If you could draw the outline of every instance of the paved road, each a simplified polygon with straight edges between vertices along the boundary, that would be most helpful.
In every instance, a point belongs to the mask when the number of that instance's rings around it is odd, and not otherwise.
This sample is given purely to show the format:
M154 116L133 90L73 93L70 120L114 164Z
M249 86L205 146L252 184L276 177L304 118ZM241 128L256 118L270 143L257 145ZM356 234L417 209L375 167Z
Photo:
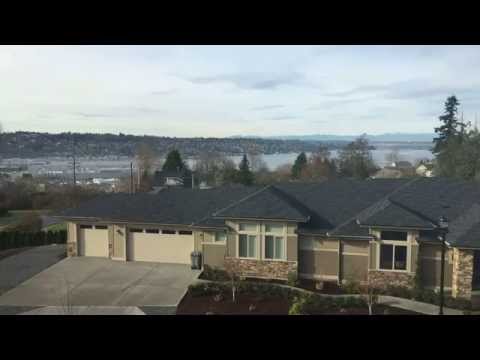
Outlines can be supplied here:
M28 279L46 269L61 260L66 256L66 249L65 245L47 245L33 248L0 260L0 295L17 286Z
M131 306L150 309L147 313L162 313L164 309L171 309L177 306L184 295L189 285L198 278L200 271L191 270L189 265L137 262L124 262L92 257L76 257L64 259L4 294L0 296L0 305L23 306L91 306L124 307Z

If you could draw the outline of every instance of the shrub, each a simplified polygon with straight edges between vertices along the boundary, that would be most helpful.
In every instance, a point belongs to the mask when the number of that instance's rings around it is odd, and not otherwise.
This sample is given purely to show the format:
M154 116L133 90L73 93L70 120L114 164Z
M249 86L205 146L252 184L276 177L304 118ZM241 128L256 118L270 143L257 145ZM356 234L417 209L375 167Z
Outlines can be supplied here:
M387 286L384 291L385 294L388 295L407 299L411 299L413 296L413 292L410 288L403 286L387 285Z
M196 284L193 284L189 286L189 291L192 296L192 297L213 296L215 295L222 294L222 296L227 293L228 289L225 285L218 283L200 283Z
M295 297L290 307L288 315L305 315L305 305L306 299L303 297Z
M298 280L298 276L296 272L289 272L287 278L287 284L290 286L295 287L297 286L299 282Z
M350 294L358 294L361 292L361 288L360 283L356 280L346 280L346 282L340 286L345 293Z
M204 265L204 269L202 275L203 278L208 280L215 281L228 281L229 277L226 271L215 267L207 266L209 265Z

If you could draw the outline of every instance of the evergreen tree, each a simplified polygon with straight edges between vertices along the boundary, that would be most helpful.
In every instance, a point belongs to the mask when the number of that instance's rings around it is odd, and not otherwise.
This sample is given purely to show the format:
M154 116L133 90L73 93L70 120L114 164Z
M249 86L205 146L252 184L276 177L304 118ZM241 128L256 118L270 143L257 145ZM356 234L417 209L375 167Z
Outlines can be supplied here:
M433 154L439 154L448 146L448 142L458 136L462 136L465 134L465 130L466 124L458 120L457 116L458 110L459 102L455 95L448 97L445 103L445 111L443 115L439 116L439 120L443 123L440 127L435 128L435 131L438 135L438 137L434 139L434 143Z
M246 155L244 155L239 165L239 169L237 173L237 182L242 184L248 186L252 185L254 181L254 176L250 169L249 164L249 162Z
M297 157L293 165L291 170L291 174L293 179L299 179L302 173L306 167L307 165L307 158L305 153L301 152Z
M173 171L180 171L188 169L185 163L182 159L180 154L178 150L174 150L170 151L167 156L166 160L162 168L162 170Z

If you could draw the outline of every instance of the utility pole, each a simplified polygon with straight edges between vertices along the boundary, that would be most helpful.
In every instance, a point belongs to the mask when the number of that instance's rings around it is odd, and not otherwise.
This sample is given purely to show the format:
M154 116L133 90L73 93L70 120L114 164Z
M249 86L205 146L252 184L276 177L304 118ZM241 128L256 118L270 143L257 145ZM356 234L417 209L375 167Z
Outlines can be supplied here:
M73 144L73 183L74 189L76 186L76 154L75 149L76 145L75 140L75 135L73 132L72 136Z
M130 165L130 193L133 194L134 192L133 175L133 162L131 162Z

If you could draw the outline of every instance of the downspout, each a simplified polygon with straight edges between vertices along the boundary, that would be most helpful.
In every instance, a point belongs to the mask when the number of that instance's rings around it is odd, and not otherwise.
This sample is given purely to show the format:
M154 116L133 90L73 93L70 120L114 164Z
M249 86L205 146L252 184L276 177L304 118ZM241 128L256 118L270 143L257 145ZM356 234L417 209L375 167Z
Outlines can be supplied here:
M342 255L343 251L342 240L339 239L338 254L339 257L338 262L338 284L341 285L342 283L343 274L342 273L342 260L343 262Z

